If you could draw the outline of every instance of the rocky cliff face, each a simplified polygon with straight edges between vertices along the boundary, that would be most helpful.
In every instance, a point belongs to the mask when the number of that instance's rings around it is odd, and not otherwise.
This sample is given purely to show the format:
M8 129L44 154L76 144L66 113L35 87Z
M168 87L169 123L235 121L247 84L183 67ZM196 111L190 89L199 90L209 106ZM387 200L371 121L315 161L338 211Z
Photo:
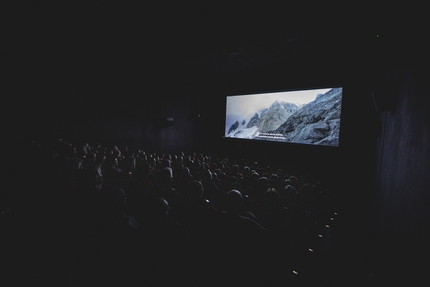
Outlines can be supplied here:
M264 107L260 109L248 120L240 119L231 125L226 136L230 137L278 141L321 145L338 146L339 140L341 109L342 88L334 88L323 94L319 94L314 101L302 106L292 103L274 101L270 107Z
M337 146L339 142L339 136L341 109L342 88L334 88L327 92L328 93L318 95L314 101L309 103L292 115L282 124L276 129L272 131L283 135L288 142Z
M250 128L254 126L257 126L258 122L260 117L259 117L258 113L255 113L253 117L251 118L246 127L246 128Z
M282 102L280 103L284 109L288 112L292 114L293 113L297 111L300 107L297 104L285 102Z
M236 130L239 126L239 122L237 120L234 124L233 123L229 129L228 134L229 134Z
M257 125L260 132L268 132L272 130L277 129L281 124L285 122L292 113L287 111L278 101L275 101L267 111L262 115L258 121Z

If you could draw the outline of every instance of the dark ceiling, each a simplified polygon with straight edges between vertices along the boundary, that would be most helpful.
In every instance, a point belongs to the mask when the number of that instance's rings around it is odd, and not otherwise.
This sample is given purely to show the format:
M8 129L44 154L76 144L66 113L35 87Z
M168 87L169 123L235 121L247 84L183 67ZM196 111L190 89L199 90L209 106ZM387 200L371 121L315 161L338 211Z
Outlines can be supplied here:
M165 83L194 82L206 78L222 80L231 77L241 77L247 79L296 77L296 79L310 77L342 81L342 77L354 70L361 69L378 57L376 46L381 41L409 33L404 23L398 24L400 15L403 22L412 19L399 7L387 6L383 1L363 2L354 3L350 1L275 1L253 0L227 1L223 0L183 1L160 0L153 2L143 1L9 1L3 10L2 24L5 29L3 45L6 65L9 70L8 77L16 86L42 90L50 86L63 89L85 87L95 92L101 87L107 87L115 84L118 89L129 87L137 89L143 85L169 85Z
M322 86L343 83L352 79L362 86L381 78L380 68L401 58L427 53L417 53L417 48L427 52L424 37L427 25L421 24L427 17L420 17L426 10L421 7L409 8L382 1L367 2L299 0L288 1L246 0L159 1L89 0L33 1L5 0L0 2L0 40L3 92L0 108L2 130L10 130L12 138L36 127L42 130L44 125L60 126L59 121L71 123L86 117L95 120L95 113L128 117L131 109L142 115L141 109L162 109L165 97L192 97L190 101L183 102L215 113L222 110L221 104L226 94L265 91L307 86ZM146 104L155 98L155 105ZM418 63L423 59L416 57Z

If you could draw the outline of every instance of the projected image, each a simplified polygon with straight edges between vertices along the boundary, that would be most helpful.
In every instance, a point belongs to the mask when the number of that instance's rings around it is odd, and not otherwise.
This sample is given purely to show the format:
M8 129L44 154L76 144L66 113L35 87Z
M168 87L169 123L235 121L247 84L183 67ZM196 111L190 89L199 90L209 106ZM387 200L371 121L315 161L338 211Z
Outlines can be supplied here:
M341 116L342 88L334 88L303 90L273 93L233 96L228 96L226 100L226 116L225 137L230 138L235 138L307 144L331 146L339 147L339 137Z

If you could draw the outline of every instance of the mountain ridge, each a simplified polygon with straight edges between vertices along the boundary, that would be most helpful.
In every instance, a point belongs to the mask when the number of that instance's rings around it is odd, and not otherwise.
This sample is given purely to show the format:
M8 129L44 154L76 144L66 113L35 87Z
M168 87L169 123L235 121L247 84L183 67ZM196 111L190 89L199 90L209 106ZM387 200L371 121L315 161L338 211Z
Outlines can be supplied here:
M338 146L339 142L340 121L341 111L342 88L333 88L323 94L318 94L314 101L308 103L303 105L282 101L275 100L268 108L261 108L248 120L240 119L230 126L227 136L230 137L256 139L262 140L267 139L268 134L271 140L286 142L290 142L321 145ZM271 138L270 134L277 135Z

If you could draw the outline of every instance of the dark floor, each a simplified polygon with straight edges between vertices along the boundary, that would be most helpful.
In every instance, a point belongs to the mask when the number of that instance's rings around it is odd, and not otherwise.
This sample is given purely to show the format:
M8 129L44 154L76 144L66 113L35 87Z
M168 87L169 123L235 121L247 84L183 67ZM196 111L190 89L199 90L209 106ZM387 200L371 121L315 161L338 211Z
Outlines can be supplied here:
M149 286L161 286L175 285L180 282L186 282L188 286L215 285L231 286L242 283L259 286L316 286L428 286L429 280L427 274L428 262L417 262L420 256L405 250L417 250L421 248L404 248L395 244L406 244L394 239L394 245L381 243L381 239L370 228L366 230L357 225L362 223L352 222L348 215L333 209L319 224L323 227L321 237L309 242L309 248L304 244L299 246L304 250L295 250L295 255L282 262L277 258L278 269L274 269L263 276L256 274L248 274L246 269L239 268L231 273L232 277L227 277L228 272L222 269L222 261L207 267L214 269L201 272L205 267L198 268L200 276L193 277L191 271L182 277L168 278L169 274L160 271L158 283L146 281L148 269L123 270L115 276L112 275L119 270L111 270L108 266L91 268L91 258L86 258L86 262L81 262L84 267L76 268L80 263L61 260L61 245L54 241L57 236L54 229L52 236L43 236L24 223L20 226L3 226L2 239L3 252L7 255L3 256L3 270L10 283L3 286L60 286L97 286L101 283L109 285L140 285L147 282ZM29 228L31 232L15 233L21 228ZM262 265L266 262L255 262Z
M72 253L80 253L69 233L62 234L68 227L56 228L58 219L46 224L40 224L48 218L56 218L34 207L30 210L20 210L19 206L11 210L3 208L1 216L1 246L2 274L7 286L98 286L102 285L119 286L177 286L180 282L190 286L346 286L356 287L375 286L430 286L428 261L420 261L427 258L428 242L424 237L420 240L412 236L408 239L402 237L397 234L383 235L377 226L374 214L370 211L358 210L364 205L347 203L341 200L320 216L311 236L299 242L290 249L281 250L279 254L273 253L273 258L266 256L251 258L251 269L240 265L236 268L233 262L212 261L208 258L211 254L209 245L206 254L199 254L201 262L192 262L193 270L185 266L176 266L165 262L169 268L167 272L142 265L129 269L118 270L108 264L108 260L93 258L89 253L82 258ZM260 266L266 267L265 272L259 273ZM159 266L165 266L162 261Z
M387 235L378 230L373 219L360 218L346 214L344 218L340 212L329 231L329 235L324 244L320 256L316 259L319 271L315 273L309 286L430 286L430 277L428 276L429 264L425 259L424 248L428 249L422 240L416 238L406 239L396 234ZM308 281L304 278L303 282Z

